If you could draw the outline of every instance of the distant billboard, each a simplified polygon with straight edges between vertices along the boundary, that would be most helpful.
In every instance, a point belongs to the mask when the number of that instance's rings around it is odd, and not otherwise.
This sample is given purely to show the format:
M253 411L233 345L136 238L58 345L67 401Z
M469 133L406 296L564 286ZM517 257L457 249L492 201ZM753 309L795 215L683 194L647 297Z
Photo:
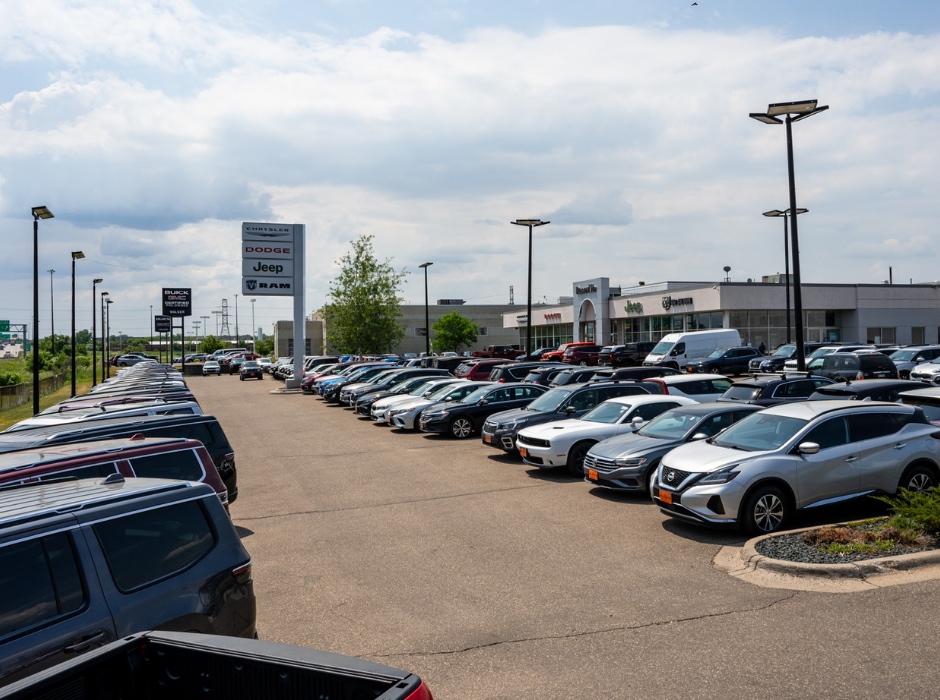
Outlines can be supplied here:
M192 315L191 296L191 288L163 288L163 316L185 317Z

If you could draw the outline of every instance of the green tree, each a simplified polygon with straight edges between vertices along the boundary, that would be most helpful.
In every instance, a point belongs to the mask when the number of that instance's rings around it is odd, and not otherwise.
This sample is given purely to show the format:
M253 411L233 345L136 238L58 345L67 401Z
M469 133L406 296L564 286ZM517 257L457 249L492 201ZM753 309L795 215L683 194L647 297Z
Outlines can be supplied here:
M402 320L400 291L402 282L408 272L394 270L389 260L382 262L376 259L372 244L373 235L365 235L351 242L352 250L340 259L342 268L337 278L330 282L329 300L323 309L327 343L342 353L374 354L391 352L397 347L404 335Z
M454 311L444 315L432 324L432 328L435 337L432 341L432 346L435 352L452 351L459 353L462 347L470 347L476 342L479 334L479 327L476 322Z
M208 335L199 343L199 352L207 354L210 354L216 350L226 348L227 344L213 335Z
M268 339L258 340L255 347L255 353L261 356L266 356L270 357L274 349L274 343L273 339L269 338Z

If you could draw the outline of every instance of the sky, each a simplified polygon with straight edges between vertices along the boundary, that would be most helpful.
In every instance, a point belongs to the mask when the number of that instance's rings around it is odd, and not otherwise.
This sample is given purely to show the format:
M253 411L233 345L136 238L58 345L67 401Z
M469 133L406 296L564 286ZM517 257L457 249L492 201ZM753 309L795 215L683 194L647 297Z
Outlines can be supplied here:
M306 309L321 308L351 241L372 234L376 256L409 273L401 291L406 303L424 304L424 262L428 262L428 296L487 304L526 303L527 229L509 224L520 217L550 220L533 235L533 301L554 303L580 280L607 276L615 287L670 280L718 281L728 273L734 282L784 271L782 222L760 213L789 207L785 128L747 118L772 103L814 99L830 108L792 126L797 197L802 276L806 283L928 282L939 278L934 247L940 172L940 3L868 0L700 0L697 4L667 0L197 0L0 1L0 319L29 324L32 316L32 206L47 205L56 218L39 222L40 336L49 334L51 306L57 334L69 332L72 250L87 256L76 262L76 327L91 328L93 278L111 295L111 332L147 336L164 287L192 287L195 322L205 315L212 334L225 298L231 329L245 334L252 328L252 307L241 293L240 233L242 221L306 224ZM256 297L253 325L270 334L274 321L293 317L290 297Z

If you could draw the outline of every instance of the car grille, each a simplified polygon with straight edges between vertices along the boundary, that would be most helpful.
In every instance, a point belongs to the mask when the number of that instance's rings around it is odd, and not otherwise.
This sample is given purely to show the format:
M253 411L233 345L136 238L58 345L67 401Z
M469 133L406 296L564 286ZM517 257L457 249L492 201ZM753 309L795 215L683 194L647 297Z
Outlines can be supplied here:
M488 421L484 423L483 432L489 434L494 434L497 428L498 424Z
M529 437L525 437L519 436L517 439L517 445L547 448L550 447L550 441L544 439Z
M659 481L673 490L677 490L689 477L693 473L663 466L660 471Z
M599 457L589 454L584 458L584 468L590 468L602 472L611 472L617 468L613 459Z

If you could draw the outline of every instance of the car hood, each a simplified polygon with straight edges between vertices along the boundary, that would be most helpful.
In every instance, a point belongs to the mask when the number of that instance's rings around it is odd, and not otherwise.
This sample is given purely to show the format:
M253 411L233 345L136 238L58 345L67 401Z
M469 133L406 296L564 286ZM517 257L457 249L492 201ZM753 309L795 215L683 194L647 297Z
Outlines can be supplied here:
M601 442L591 448L590 453L595 456L608 459L623 458L642 455L652 451L667 450L682 444L682 439L664 439L649 437L633 433L628 433Z
M665 455L662 461L663 469L672 468L691 473L706 473L715 471L731 465L751 461L769 453L765 451L748 452L715 445L705 440L680 445Z
M403 396L393 395L391 396L387 396L374 402L373 406L377 408L386 407L397 406L415 401L417 397L409 395Z
M917 364L914 369L920 373L935 373L940 372L940 364L936 364L932 362Z
M533 425L553 421L557 421L562 414L551 412L532 411L521 409L512 409L493 414L488 418L488 422L495 423L505 424L517 421L523 421L525 425Z
M523 429L519 432L520 436L524 435L547 440L557 439L562 437L566 439L583 435L590 435L616 432L621 429L630 429L629 424L618 424L600 423L592 421L586 421L575 419L565 419Z

